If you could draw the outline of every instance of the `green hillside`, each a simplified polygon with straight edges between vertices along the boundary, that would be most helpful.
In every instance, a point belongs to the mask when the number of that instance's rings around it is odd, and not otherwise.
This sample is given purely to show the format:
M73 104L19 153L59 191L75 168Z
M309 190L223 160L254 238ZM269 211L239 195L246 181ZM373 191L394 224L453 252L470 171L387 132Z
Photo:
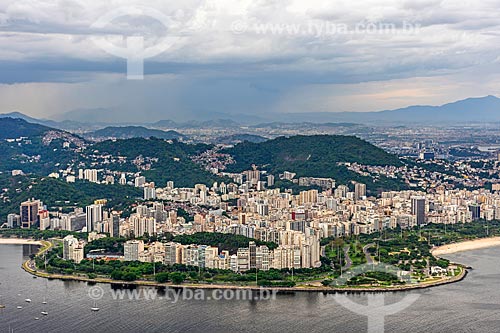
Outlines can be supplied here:
M370 178L361 176L349 170L344 166L337 165L338 162L355 162L366 165L392 165L397 166L402 164L398 158L365 141L353 136L318 135L314 136L305 136L281 137L260 143L243 142L225 151L233 156L236 163L228 166L228 171L239 172L250 169L253 163L261 169L277 174L288 171L297 173L297 177L303 176L320 177L330 177L336 179L338 184L345 184L353 180L367 183L368 189L375 190L388 188L397 189L405 186L398 181L381 177L377 184Z
M190 159L190 156L205 151L211 146L203 144L192 145L174 141L170 143L164 140L153 138L148 139L140 138L120 140L113 141L109 140L93 145L90 150L99 151L100 154L108 153L114 156L123 156L127 157L127 163L108 166L114 170L125 171L138 171L138 167L131 162L138 156L158 158L158 162L152 162L151 170L141 171L148 181L153 181L160 186L165 186L166 182L170 180L174 181L176 186L181 187L191 187L198 183L203 183L209 185L216 181L221 181L222 179L204 170Z
M0 118L0 162L0 171L7 172L16 169L20 169L27 173L32 173L44 176L58 169L58 167L67 165L78 159L78 154L76 151L76 144L81 145L85 142L81 138L66 132L37 124L29 123L22 119ZM25 140L16 141L6 140L25 136ZM63 147L63 142L69 142L71 147ZM50 132L50 136L46 134Z
M16 118L11 118L8 117L4 118L0 118L0 140L9 139L13 139L21 137L26 137L30 138L36 136L38 136L47 131L51 129L51 128L39 124L29 123L22 119Z
M150 129L145 127L139 126L124 126L122 127L108 127L86 134L87 137L100 138L115 138L119 139L140 138L148 138L153 137L161 139L178 139L185 138L185 136L177 132L172 130L166 131L155 129Z
M142 189L129 186L96 184L84 181L80 181L75 183L67 183L61 180L50 178L32 178L25 176L20 176L12 177L4 174L0 176L0 187L7 190L3 192L0 204L0 223L5 221L8 213L18 213L20 203L31 198L40 199L50 209L54 207L62 207L66 210L71 210L75 207L83 207L92 203L97 199L107 199L109 208L124 209L137 198L142 198ZM24 189L18 192L17 189Z

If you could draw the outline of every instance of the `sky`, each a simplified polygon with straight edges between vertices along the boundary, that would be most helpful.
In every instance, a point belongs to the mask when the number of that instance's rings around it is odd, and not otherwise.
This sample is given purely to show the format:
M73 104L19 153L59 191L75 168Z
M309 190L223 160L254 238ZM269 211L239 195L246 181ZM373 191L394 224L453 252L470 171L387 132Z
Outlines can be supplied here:
M300 0L163 0L139 1L117 0L0 0L0 113L18 111L38 118L90 120L108 118L115 121L129 121L171 119L176 120L267 115L272 113L366 111L378 111L414 105L438 105L466 98L500 94L500 0L463 1L441 0L367 0L348 1ZM130 80L127 76L127 58L143 57L129 48L134 38L143 39L144 47L152 55L155 47L162 46L159 53L145 59L143 80ZM120 54L103 47L105 42L121 50Z

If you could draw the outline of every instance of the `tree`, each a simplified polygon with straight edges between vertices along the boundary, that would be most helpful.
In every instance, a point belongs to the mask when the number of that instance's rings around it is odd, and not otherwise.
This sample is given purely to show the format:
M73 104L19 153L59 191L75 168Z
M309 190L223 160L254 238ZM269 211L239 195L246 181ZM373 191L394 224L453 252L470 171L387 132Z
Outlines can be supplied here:
M183 273L178 272L174 272L170 274L170 278L173 283L176 284L181 284L186 279L186 275Z
M169 279L169 273L167 272L161 272L157 274L156 273L155 280L160 283L164 283L168 281Z
M112 275L110 275L113 280L120 280L122 279L122 275L123 275L121 271L119 270L115 270L110 274Z
M129 271L130 272L125 272L122 277L123 280L126 281L132 281L137 280L138 277L136 273Z

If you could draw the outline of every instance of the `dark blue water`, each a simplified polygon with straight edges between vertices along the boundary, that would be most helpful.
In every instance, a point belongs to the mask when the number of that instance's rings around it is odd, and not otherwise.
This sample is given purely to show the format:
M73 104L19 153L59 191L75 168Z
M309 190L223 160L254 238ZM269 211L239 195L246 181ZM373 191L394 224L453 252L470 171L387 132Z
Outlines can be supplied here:
M367 317L355 314L339 305L332 296L319 293L300 293L281 295L270 301L204 300L180 300L175 304L166 300L112 300L110 286L101 284L105 295L97 304L101 311L92 312L93 301L88 296L89 285L81 282L48 281L41 278L34 279L20 268L23 258L30 253L30 246L0 245L0 303L7 307L0 311L0 332L9 332L9 327L16 332L306 332L367 332ZM491 248L448 256L454 260L474 267L465 280L454 284L411 292L421 296L408 308L385 319L386 332L500 332L500 248ZM390 293L385 295L386 304L401 300L408 293ZM367 304L367 295L349 295L352 301ZM41 316L40 311L50 312L47 316ZM31 303L24 302L26 298L32 299ZM41 304L45 298L48 304ZM24 309L16 309L19 304Z

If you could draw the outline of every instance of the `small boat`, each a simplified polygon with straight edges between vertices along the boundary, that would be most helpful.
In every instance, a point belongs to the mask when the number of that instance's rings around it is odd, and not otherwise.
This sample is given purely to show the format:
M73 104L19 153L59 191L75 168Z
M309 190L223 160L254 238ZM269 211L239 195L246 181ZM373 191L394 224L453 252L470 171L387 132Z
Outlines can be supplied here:
M5 307L5 305L0 304L0 309L4 309Z
M98 308L95 301L94 304L92 308L91 307L91 311L96 312L100 310L99 306Z
M48 312L44 311L42 311L41 314L44 315L48 315Z
M36 279L37 277L38 276L33 276L33 279Z
M39 317L36 317L33 319L38 320L39 320Z
M28 298L24 300L26 301L24 302L31 303L32 300Z
M47 304L47 302L45 301L43 301L42 304Z
M22 309L24 307L20 306L17 306L17 309Z

